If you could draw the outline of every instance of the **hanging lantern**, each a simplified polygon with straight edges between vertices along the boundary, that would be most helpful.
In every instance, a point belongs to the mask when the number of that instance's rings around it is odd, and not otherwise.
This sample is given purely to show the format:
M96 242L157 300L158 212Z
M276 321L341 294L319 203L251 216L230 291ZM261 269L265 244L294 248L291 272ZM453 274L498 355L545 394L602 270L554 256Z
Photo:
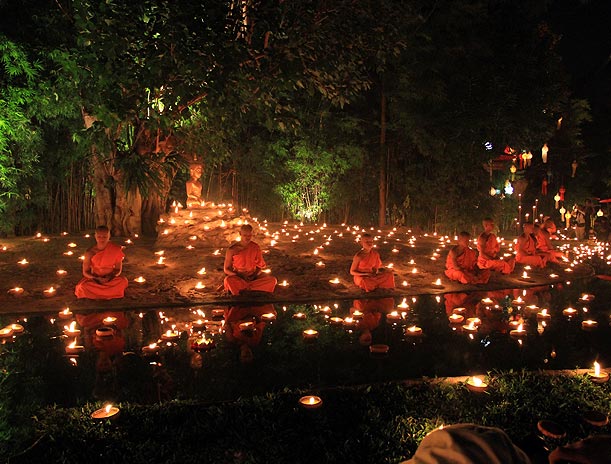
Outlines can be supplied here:
M567 230L570 226L571 213L567 211L565 215L566 225Z
M598 217L602 217L604 214L602 210L603 209L599 209L596 214Z
M558 194L557 193L554 197L555 205L555 209L558 209L559 207L560 195Z
M524 152L521 152L518 156L519 163L520 169L521 170L525 169L524 168Z
M565 200L565 194L566 190L564 186L560 186L559 190L560 200L564 202Z
M576 159L572 161L571 167L572 173L571 177L574 178L576 173L576 170L578 166L578 163Z
M566 210L563 205L563 207L561 207L559 211L561 215L561 221L564 222Z
M509 180L508 179L505 183L504 187L504 191L506 195L510 195L513 193L514 189Z
M545 176L542 180L541 189L541 194L544 196L546 196L548 192L548 181L546 177Z
M491 187L489 192L491 196L495 196L496 195L496 191L495 187Z
M523 154L524 163L525 167L530 167L531 165L533 155L532 154L530 151L527 152Z
M549 148L548 147L546 142L541 149L542 159L543 163L547 163L547 160Z
M515 181L515 174L517 170L517 169L515 165L516 164L512 164L510 168L511 176L511 180L514 181Z

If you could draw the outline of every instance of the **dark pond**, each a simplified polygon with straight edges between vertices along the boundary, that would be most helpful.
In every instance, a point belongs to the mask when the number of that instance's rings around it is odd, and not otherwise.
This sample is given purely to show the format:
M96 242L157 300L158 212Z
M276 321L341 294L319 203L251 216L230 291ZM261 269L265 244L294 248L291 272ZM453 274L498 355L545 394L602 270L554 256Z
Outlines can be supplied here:
M78 314L70 319L61 319L56 315L33 315L21 320L2 318L2 324L18 323L24 326L24 332L3 339L0 356L1 365L27 385L33 382L44 385L44 402L65 405L77 405L93 400L147 403L177 398L219 401L295 387L315 390L326 387L412 378L480 374L493 370L591 368L595 359L604 367L611 365L611 333L608 297L611 293L611 284L594 280L568 285L465 294L423 295L404 302L391 299L322 302L318 304L187 308L144 312ZM466 320L453 324L448 321L456 307L465 309L459 314ZM482 322L476 330L469 330L467 319L477 317ZM72 320L80 333L68 336L63 333ZM67 345L76 339L75 354L66 354ZM388 354L371 353L370 344L381 350L388 349ZM510 334L521 323L526 334ZM304 331L310 329L317 331L310 339L305 338ZM563 313L568 306L577 310L571 317ZM597 322L597 328L583 322L590 319ZM549 318L537 315L546 308Z

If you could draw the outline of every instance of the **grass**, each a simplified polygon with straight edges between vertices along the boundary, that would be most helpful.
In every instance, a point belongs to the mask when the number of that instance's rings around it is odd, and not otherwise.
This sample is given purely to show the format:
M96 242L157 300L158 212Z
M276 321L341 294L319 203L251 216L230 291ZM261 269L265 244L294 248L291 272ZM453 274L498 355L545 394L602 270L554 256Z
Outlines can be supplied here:
M587 436L594 430L582 420L582 413L592 410L611 413L610 385L595 385L583 376L557 375L523 371L491 374L488 393L471 393L464 385L430 381L417 384L390 383L360 387L331 389L318 392L325 402L319 410L304 410L298 406L298 399L304 391L291 390L219 404L207 404L203 402L170 402L152 405L121 404L121 415L114 421L94 422L88 416L100 404L88 404L81 408L45 408L38 411L28 429L28 439L14 444L11 454L16 455L32 443L36 444L9 462L128 462L132 464L157 462L240 463L287 462L359 462L394 463L411 456L426 433L442 424L471 422L504 428L516 443L527 447L532 454L538 451L531 446L538 419L552 419L568 431L566 442ZM608 425L599 431L610 432Z

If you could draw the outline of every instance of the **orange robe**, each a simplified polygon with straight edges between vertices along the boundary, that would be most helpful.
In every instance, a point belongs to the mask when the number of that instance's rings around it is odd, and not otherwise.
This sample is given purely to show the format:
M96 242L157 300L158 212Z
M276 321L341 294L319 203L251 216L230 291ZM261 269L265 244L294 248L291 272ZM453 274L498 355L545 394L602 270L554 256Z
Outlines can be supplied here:
M547 257L548 260L554 262L558 262L558 258L560 258L564 256L562 252L556 249L552 246L550 233L544 229L538 229L536 236L536 245L537 253Z
M224 277L224 289L230 291L232 295L238 295L242 290L253 291L259 291L273 293L277 282L275 277L262 274L259 274L255 279L248 281L236 275ZM254 242L250 242L247 246L232 256L232 266L234 271L244 275L253 272L258 268L264 268L266 264L263 258L260 247ZM232 246L239 246L239 244L235 244Z
M541 255L537 254L536 241L531 234L523 234L518 237L517 246L516 262L523 264L541 268L545 266L547 261L547 258Z
M490 277L490 270L481 270L477 268L477 257L475 252L472 248L468 247L464 250L462 254L457 254L459 246L455 246L448 254L446 261L446 266L445 275L452 280L458 281L464 284L472 284L487 283Z
M127 279L121 276L117 276L107 283L100 284L89 278L83 278L77 284L75 290L75 295L79 298L100 299L104 300L124 297L124 292L128 285ZM108 243L104 250L97 252L91 259L91 274L99 276L105 276L112 272L115 264L124 258L124 254L120 246L112 243Z
M394 274L389 271L383 271L374 276L353 276L355 284L367 292L371 291L378 288L389 289L395 289ZM378 269L382 267L382 264L380 256L377 251L372 249L365 257L360 260L356 270L359 272L371 273L374 268Z
M477 246L479 254L477 261L477 264L480 269L488 269L492 271L499 271L504 274L508 274L512 272L514 267L513 261L506 261L499 259L495 259L500 250L500 245L495 235L491 233L486 236L485 232L479 235ZM486 257L488 256L493 257L493 259Z

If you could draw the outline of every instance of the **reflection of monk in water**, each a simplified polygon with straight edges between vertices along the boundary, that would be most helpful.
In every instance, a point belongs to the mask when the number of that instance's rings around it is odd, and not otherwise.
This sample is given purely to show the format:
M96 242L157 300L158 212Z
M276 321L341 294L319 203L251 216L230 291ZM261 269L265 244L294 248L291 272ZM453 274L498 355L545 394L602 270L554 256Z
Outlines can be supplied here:
M363 312L362 316L357 323L357 329L361 331L359 338L360 343L367 346L372 343L372 331L378 327L381 319L381 314L391 312L394 308L394 300L391 296L386 298L369 300L358 299L353 301L353 305L350 310L352 316L356 310Z
M272 303L259 306L247 307L234 306L225 312L225 334L228 341L237 343L240 348L240 361L245 363L253 360L252 348L261 342L263 331L266 325L261 316L268 313L276 315L276 312Z
M200 179L202 175L203 168L202 164L198 163L192 163L190 166L190 179L186 183L187 202L187 207L200 206L201 204L202 185Z

